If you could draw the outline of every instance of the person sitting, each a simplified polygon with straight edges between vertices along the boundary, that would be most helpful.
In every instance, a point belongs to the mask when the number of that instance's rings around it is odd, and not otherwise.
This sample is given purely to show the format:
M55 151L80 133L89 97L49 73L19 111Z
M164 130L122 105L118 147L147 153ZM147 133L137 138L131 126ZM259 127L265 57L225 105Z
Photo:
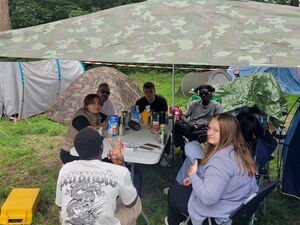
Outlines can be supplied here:
M101 108L100 99L97 94L88 94L84 99L84 107L79 109L73 116L69 124L68 128L67 133L64 139L62 148L60 152L60 159L64 164L70 162L74 160L78 160L80 158L77 156L71 155L70 152L73 147L73 143L75 135L81 130L89 126L98 127L102 126L103 127L107 127L107 116L99 112Z
M98 87L97 94L100 98L102 106L100 112L108 116L110 115L114 115L116 114L114 106L109 98L110 94L110 88L108 84L106 83L101 83Z
M74 141L74 145L79 155L80 159L66 164L60 170L57 182L56 195L55 201L56 205L60 207L60 220L61 224L90 224L101 225L105 224L116 225L135 225L138 217L141 211L141 201L134 186L133 186L130 173L124 165L124 158L121 153L120 146L116 146L112 143L112 150L109 151L109 157L113 163L102 162L101 157L103 150L103 139L97 131L97 130L91 127L87 127L79 131L76 135Z
M200 100L195 100L190 103L186 111L180 120L176 121L174 128L174 141L175 147L179 147L184 152L185 141L184 137L188 138L190 141L199 139L199 137L203 137L202 140L198 140L201 142L204 141L206 134L206 128L209 117L218 114L222 112L222 108L220 104L221 103L210 101L212 94L215 90L211 85L201 85L195 89L195 92L198 92L201 98Z
M161 96L156 94L156 92L154 84L152 82L148 82L143 85L143 92L144 96L137 100L135 105L138 106L139 111L140 113L144 111L147 105L150 105L150 110L156 112L166 112L168 111L168 107L167 102L165 98Z
M177 225L187 218L183 215L190 215L193 224L202 225L208 216L214 218L218 224L229 221L229 215L241 205L250 195L258 190L255 175L255 165L247 145L241 133L237 119L231 115L223 113L211 118L208 125L206 150L200 165L198 165L198 159L194 160L194 163L188 169L188 177L184 179L183 185L178 184L171 187L168 193L168 216L165 220L166 224L173 225Z

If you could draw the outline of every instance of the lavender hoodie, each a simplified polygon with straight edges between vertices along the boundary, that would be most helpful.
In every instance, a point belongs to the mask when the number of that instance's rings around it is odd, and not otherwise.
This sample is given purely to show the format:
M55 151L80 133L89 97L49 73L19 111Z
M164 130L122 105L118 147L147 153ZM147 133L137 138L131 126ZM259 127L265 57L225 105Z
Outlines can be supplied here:
M203 221L208 217L227 219L235 209L237 209L240 204L253 193L258 190L255 177L249 177L246 171L241 171L237 162L234 156L235 154L232 144L226 147L220 150L211 157L204 166L200 166L197 172L190 176L192 183L193 190L188 203L188 211L194 225L202 225Z

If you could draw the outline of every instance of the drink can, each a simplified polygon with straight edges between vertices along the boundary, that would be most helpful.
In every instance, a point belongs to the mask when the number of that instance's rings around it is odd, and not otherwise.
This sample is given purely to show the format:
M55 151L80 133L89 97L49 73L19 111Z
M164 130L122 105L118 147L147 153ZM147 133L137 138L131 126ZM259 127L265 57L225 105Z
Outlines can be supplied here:
M124 134L124 130L125 132L124 126L121 124L119 127L119 136L123 136Z
M166 133L165 132L161 132L159 139L160 143L163 143L161 144L166 145Z
M112 136L116 136L118 133L118 128L117 127L113 127L112 130Z

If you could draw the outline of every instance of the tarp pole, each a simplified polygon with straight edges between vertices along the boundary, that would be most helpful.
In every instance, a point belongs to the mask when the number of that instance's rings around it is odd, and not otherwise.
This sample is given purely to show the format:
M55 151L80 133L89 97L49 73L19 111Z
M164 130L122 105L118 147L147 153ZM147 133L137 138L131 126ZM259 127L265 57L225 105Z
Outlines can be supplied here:
M171 131L172 129L171 142L171 146L172 162L171 166L172 170L172 183L175 183L175 174L173 174L175 170L174 171L175 158L175 154L174 137L175 132L174 134L175 115L174 111L175 105L175 66L176 65L172 64L172 111L171 109L172 118Z
M23 109L24 101L25 101L24 96L24 91L25 93L24 88L24 83L25 83L24 79L24 75L22 67L21 62L18 62L18 65L20 73L22 85L22 93L21 104L18 117L20 120Z
M56 101L58 99L61 89L61 68L60 64L59 59L54 60L56 61L57 68L58 74L58 78L59 84L57 94L57 96Z

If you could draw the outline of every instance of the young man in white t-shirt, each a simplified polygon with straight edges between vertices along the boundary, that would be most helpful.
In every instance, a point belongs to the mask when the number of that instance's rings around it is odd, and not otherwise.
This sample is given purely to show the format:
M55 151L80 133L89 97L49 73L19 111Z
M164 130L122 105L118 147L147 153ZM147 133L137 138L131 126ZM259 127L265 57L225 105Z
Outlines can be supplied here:
M120 147L112 144L112 149L109 153L109 157L113 163L107 163L101 161L103 139L95 129L90 126L78 132L74 141L74 146L79 154L80 160L71 162L64 165L60 170L57 183L56 198L55 202L61 208L60 215L61 224L65 225L69 224L78 225L132 225L136 224L136 220L141 211L141 201L135 188L132 183L130 173L125 166L124 159L121 153Z
M109 98L110 94L110 88L108 84L106 83L101 83L98 87L97 94L100 98L102 103L102 106L100 112L108 116L110 115L114 115L116 114L115 109L113 104Z

